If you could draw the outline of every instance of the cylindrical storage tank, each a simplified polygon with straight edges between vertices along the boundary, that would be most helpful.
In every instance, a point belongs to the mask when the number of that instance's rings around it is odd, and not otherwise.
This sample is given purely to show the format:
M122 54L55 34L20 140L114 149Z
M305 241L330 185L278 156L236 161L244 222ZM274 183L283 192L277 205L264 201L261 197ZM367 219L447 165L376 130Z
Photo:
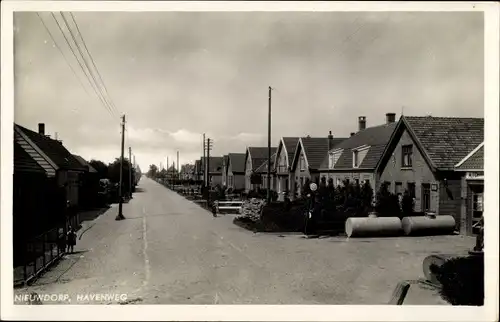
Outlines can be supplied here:
M346 234L348 237L367 236L372 236L395 235L400 234L402 230L402 226L401 221L398 217L379 217L375 218L349 218L346 220L345 227Z
M440 284L436 276L436 272L431 269L431 266L435 265L438 269L448 260L454 258L460 257L465 255L455 254L437 254L431 255L426 257L423 262L423 272L426 279L432 283L437 285Z
M411 235L420 234L424 235L441 234L446 234L454 232L456 223L454 217L449 215L445 215L439 216L439 215L434 217L428 216L403 217L402 222L403 229L406 235Z

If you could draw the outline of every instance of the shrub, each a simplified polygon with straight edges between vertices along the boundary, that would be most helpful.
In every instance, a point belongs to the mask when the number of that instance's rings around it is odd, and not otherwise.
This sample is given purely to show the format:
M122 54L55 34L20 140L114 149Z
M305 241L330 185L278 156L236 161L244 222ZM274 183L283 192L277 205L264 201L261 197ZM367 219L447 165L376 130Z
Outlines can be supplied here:
M434 271L438 280L442 286L440 293L443 298L453 305L466 305L479 306L484 305L484 260L483 256L471 256L467 257L460 257L449 260L438 269L434 267Z
M396 217L401 217L401 210L399 201L398 196L390 192L389 191L387 183L383 183L380 188L380 189L377 193L376 210L379 216Z
M365 182L362 187L361 190L361 201L364 212L368 212L372 211L372 207L373 195L374 194L373 190L371 186L368 182Z
M402 207L402 212L405 216L409 216L413 214L414 212L414 199L410 196L408 191L406 189L403 195L401 207Z

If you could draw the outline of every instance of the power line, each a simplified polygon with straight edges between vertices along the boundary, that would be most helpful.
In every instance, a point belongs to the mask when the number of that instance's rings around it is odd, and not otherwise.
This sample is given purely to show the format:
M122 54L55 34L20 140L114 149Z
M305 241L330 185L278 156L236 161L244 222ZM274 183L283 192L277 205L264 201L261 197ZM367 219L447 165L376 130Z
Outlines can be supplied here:
M94 74L90 68L77 41L72 30L71 29L68 22L66 18L61 11L60 14L72 38L77 48L77 49L81 56L85 65L96 85L97 86L100 93L106 102L107 107L109 111L113 114L114 114L114 112L111 108L111 106L107 99L103 93L96 79Z
M84 90L90 98L90 94L85 87L72 66L64 53L47 26L44 21L41 17L38 12L36 13L47 32L52 40L54 44L61 54L70 68L76 78Z
M103 99L99 94L95 86L91 81L85 69L78 58L68 39L55 15L51 12L52 17L56 23L65 40L73 55L77 61L81 69L85 75L87 80L91 86L97 96L105 108L109 111L109 108L106 107L106 104ZM110 114L111 117L115 117L114 116Z
M70 15L76 27L78 33L81 39L87 53L90 58L93 65L103 86L105 91L109 98L112 104L112 107L116 109L116 107L110 95L99 71L91 54L88 48L81 32L73 14L70 11ZM63 15L62 11L60 15Z

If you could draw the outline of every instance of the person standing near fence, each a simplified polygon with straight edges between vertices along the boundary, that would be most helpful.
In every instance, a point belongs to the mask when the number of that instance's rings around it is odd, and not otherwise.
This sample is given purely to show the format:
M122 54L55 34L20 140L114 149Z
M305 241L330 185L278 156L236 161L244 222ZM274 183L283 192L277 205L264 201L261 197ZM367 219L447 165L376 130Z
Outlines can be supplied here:
M74 249L74 247L76 244L76 233L72 227L70 225L69 230L67 236L67 242L68 252L73 253Z

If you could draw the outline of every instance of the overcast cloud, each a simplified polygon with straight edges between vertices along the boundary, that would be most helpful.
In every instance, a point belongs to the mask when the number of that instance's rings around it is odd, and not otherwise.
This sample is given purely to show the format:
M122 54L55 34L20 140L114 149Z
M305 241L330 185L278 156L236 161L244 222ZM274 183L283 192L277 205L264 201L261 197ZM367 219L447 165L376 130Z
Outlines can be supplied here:
M326 136L331 129L338 138L357 130L357 116L367 116L367 127L384 123L386 112L395 112L399 118L403 105L405 115L462 116L483 117L484 63L483 17L481 13L342 13L338 12L270 13L178 13L168 12L144 13L74 12L76 20L118 112L127 114L126 147L130 145L142 169L146 171L150 164L171 161L179 149L181 163L192 162L202 154L202 132L215 139L213 155L244 152L246 146L267 146L267 86L273 86L273 146L283 136ZM96 158L108 162L119 156L120 148L119 118L112 119L90 87L50 13L44 12L40 14L90 94L86 93L47 33L35 12L15 13L15 122L36 131L38 122L45 122L47 134L57 133L69 150L88 159Z

